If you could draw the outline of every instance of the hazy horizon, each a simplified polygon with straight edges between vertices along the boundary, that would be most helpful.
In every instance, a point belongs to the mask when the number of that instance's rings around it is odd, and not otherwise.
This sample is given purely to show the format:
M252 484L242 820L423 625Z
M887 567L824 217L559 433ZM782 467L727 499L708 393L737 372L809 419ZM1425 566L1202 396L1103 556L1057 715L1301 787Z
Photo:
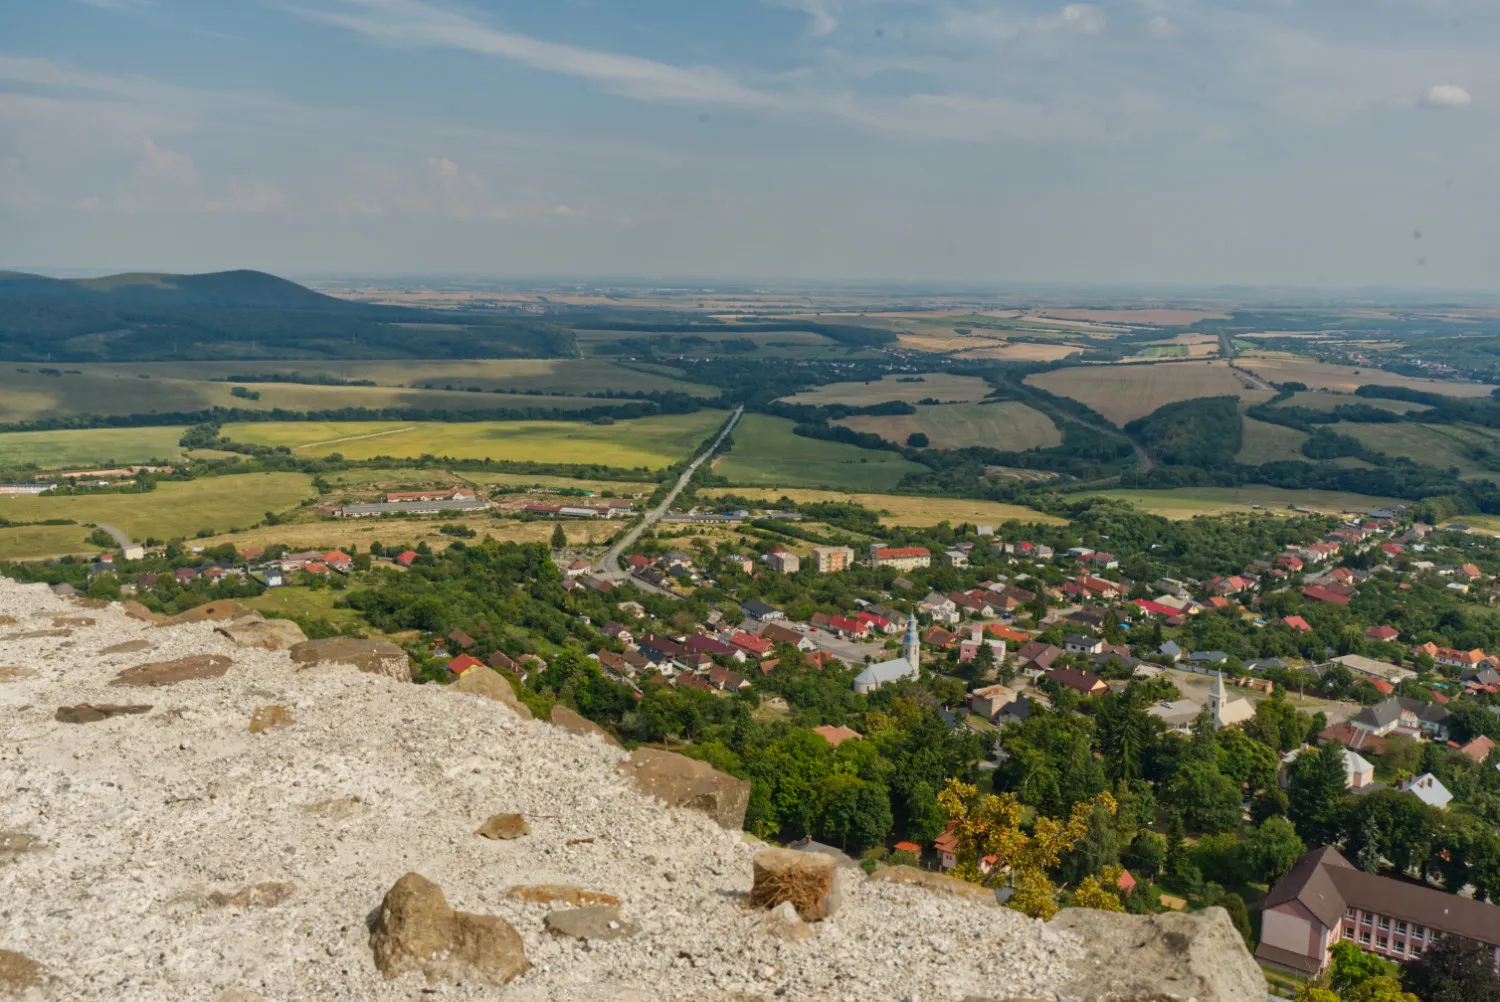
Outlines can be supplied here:
M42 272L259 269L287 276L494 276L497 280L1031 286L1480 294L1500 290L1500 127L1500 5L1461 0L1301 3L1015 0L752 0L715 6L674 0L536 5L498 0L246 0L207 6L176 0L23 0L0 12L0 262Z

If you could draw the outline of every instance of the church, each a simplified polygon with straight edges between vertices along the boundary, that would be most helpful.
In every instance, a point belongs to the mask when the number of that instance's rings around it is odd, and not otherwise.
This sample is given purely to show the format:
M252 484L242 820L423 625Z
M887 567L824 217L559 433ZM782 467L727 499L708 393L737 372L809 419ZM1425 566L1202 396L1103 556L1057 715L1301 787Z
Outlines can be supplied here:
M1254 706L1249 700L1238 697L1231 699L1227 696L1222 673L1217 673L1210 698L1209 707L1215 729L1221 729L1243 723L1254 716Z
M920 642L918 637L916 620L913 616L908 618L907 630L902 642L902 657L888 661L870 665L854 679L853 688L857 694L866 694L886 684L902 678L918 679L920 667Z

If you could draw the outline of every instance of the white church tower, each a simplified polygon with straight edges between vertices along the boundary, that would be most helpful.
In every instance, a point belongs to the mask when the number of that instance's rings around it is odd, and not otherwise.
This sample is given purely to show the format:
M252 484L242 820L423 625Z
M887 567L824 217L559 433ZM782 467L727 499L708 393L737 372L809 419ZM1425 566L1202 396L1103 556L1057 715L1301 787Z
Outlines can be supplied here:
M913 669L920 669L920 644L918 636L916 619L913 615L908 617L908 626L902 644L902 655Z

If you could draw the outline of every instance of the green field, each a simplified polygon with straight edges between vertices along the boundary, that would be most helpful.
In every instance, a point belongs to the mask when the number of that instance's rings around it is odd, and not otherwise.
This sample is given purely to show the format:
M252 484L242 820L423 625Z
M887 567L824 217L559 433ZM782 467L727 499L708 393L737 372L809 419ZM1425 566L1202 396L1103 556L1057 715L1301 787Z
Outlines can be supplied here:
M219 532L260 522L266 511L283 512L313 494L310 476L298 473L264 473L202 478L184 482L163 482L151 493L105 494L68 497L0 496L0 516L13 521L38 521L61 518L112 525L137 540L193 537L201 528ZM0 559L91 551L82 540L89 530L81 526L32 528L46 531L28 542L25 527L0 530ZM78 544L61 546L66 534L77 536ZM36 552L45 545L59 548ZM67 533L51 531L66 528Z
M1300 447L1309 435L1299 430L1246 417L1244 421L1244 436L1242 448L1235 458L1238 463L1253 465L1286 460L1306 461Z
M910 462L894 452L862 449L854 446L793 435L793 421L761 414L746 414L734 430L732 450L715 464L714 470L734 483L756 486L818 487L822 488L878 491L891 488L907 473L921 471L926 468Z
M243 604L265 613L299 617L322 618L334 622L359 620L359 615L355 610L347 608L335 608L334 604L342 593L324 589L315 590L297 586L288 586L268 590L259 596L243 600Z
M300 456L325 456L336 453L348 459L363 460L383 456L416 458L427 454L440 457L602 465L629 468L659 468L681 461L725 420L722 411L701 411L693 414L656 416L606 425L553 421L448 423L426 422L271 422L226 425L223 432L233 440L256 444L289 446Z
M1409 424L1377 424L1342 422L1334 426L1335 431L1358 439L1367 445L1392 457L1407 457L1418 463L1444 469L1456 467L1462 476L1480 476L1494 478L1500 475L1480 462L1465 455L1465 450L1479 445L1500 454L1500 437L1485 429L1470 426Z
M19 559L23 560L74 554L98 553L99 548L88 542L87 538L92 530L82 525L63 526L22 526L0 527L0 560ZM6 506L0 502L0 517L6 517Z
M857 407L890 401L914 402L927 398L934 398L945 403L981 401L992 389L979 377L954 375L943 373L919 374L921 382L906 382L901 380L914 378L909 375L888 375L879 380L828 384L800 392L786 399L792 403L814 405L842 404Z
M1171 519L1184 519L1199 515L1213 515L1239 511L1250 511L1255 504L1275 514L1286 514L1289 506L1306 507L1319 512L1338 513L1347 508L1370 508L1403 503L1396 499L1339 492L1308 490L1285 490L1260 484L1234 488L1199 487L1164 490L1100 490L1077 496L1101 496L1129 502L1144 511Z
M998 525L1010 520L1042 524L1066 524L1067 520L1039 512L1022 506L982 500L944 498L777 487L773 488L717 488L700 490L701 496L710 497L737 494L771 505L785 497L799 503L842 502L851 501L880 514L882 523L888 526L922 527L936 525L942 522Z
M178 444L184 429L179 426L0 433L0 466L33 464L43 469L61 469L124 464L142 464L154 459L171 461L180 458L181 452Z
M1011 451L1023 451L1032 448L1058 446L1062 440L1061 433L1046 415L1020 402L1006 401L983 404L964 404L918 407L913 415L857 415L834 422L858 431L877 435L904 446L909 434L926 433L932 448L949 449L982 446Z
M1325 390L1298 391L1284 404L1320 411L1330 411L1342 404L1364 404L1402 414L1412 411L1430 409L1425 405L1414 402L1379 398L1367 398L1345 393L1337 393Z
M642 371L610 361L586 359L480 359L459 361L408 361L208 362L72 365L61 369L61 375L43 375L35 365L0 367L0 422L17 422L87 413L100 415L189 412L217 406L259 410L282 409L305 411L351 407L380 408L396 407L465 410L535 407L575 410L604 405L609 401L580 394L614 391L673 391L708 397L716 391L677 378L671 370ZM242 383L260 394L258 401L232 396L233 383L221 380L237 376L293 373L375 381L374 387L277 383Z

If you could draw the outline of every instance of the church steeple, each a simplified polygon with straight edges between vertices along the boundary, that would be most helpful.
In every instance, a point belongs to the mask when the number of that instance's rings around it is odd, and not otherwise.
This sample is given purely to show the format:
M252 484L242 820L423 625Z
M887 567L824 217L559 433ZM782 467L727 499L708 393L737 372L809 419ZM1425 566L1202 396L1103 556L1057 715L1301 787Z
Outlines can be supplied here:
M1214 684L1211 691L1209 707L1213 722L1216 729L1223 727L1222 711L1227 699L1222 672L1216 672Z
M914 669L920 667L920 642L918 637L916 617L913 615L909 616L907 629L902 644L902 655Z

